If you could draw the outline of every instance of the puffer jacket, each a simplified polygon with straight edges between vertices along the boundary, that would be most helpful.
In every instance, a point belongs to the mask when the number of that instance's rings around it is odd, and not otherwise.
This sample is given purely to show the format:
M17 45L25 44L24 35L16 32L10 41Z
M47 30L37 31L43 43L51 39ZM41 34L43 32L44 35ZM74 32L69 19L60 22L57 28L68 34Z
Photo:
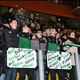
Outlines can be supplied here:
M17 31L18 30L14 30L10 28L6 28L4 29L5 39L5 43L6 45L5 47L6 51L9 47L13 47L17 48L18 47L18 43L19 35Z
M3 51L5 44L4 32L4 30L2 28L0 31L0 52L2 50Z

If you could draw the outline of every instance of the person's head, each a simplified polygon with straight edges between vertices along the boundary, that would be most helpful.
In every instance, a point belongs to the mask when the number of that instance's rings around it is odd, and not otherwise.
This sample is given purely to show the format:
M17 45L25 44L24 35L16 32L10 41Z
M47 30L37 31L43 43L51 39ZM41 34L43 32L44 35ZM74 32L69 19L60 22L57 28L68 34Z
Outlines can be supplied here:
M36 40L37 38L36 34L33 34L32 36L32 40Z
M50 29L50 36L55 37L56 37L57 32L56 28L52 27Z
M3 24L7 27L14 29L13 30L17 29L17 22L15 18L15 15L9 12L7 12L3 14L2 17L2 24Z
M9 25L9 27L10 25L13 30L17 29L17 21L16 20L12 20Z
M26 33L30 33L31 32L30 28L26 25L25 24L22 28L22 32Z
M67 34L68 33L68 29L64 29L63 32L63 34Z
M62 35L58 32L56 35L56 38L60 38L61 36Z
M66 40L67 40L68 37L67 34L63 34L65 35L62 35L62 38Z
M61 36L62 42L64 42L68 39L68 35L66 34L64 34Z
M39 38L42 38L43 34L42 30L40 29L39 28L36 32L36 36Z
M76 33L73 31L69 33L69 37L72 38L76 38Z
M43 31L43 36L46 37L47 37L47 32L45 31Z

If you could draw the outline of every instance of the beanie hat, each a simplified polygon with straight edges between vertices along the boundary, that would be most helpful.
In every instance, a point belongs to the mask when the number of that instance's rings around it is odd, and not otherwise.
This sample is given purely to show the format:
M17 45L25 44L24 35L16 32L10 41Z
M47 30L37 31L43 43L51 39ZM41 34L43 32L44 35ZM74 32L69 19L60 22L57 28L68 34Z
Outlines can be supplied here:
M7 12L3 14L2 17L2 23L4 24L8 23L8 24L14 20L16 20L15 17L15 15L9 12Z

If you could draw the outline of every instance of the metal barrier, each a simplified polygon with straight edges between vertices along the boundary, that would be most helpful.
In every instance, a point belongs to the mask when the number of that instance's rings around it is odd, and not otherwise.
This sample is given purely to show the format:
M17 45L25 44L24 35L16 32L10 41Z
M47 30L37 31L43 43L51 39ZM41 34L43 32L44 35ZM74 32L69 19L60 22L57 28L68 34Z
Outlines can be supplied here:
M79 54L77 52L75 55L75 59L76 67L77 79L78 80L80 80L80 67L79 62L80 64L79 59Z
M43 50L39 50L40 48L39 46L40 46L40 44L38 44L38 47L37 47L37 42L35 42L35 46L32 46L33 49L37 49L37 51L38 53L37 53L37 65L38 65L38 67L35 73L36 74L36 79L35 80L45 80L45 76L46 75L45 72L46 71L45 68L44 68L45 66L44 66L44 53ZM80 80L80 66L79 66L79 54L78 53L75 53L74 57L75 57L75 64L76 64L76 76L77 76L77 79L76 80ZM34 42L32 44L33 45ZM42 47L44 46L42 45ZM37 48L38 48L38 49ZM43 49L43 48L42 48ZM45 49L44 49L45 50Z
M39 50L38 52L39 58L38 56L39 60L39 79L37 80L45 80L44 75L44 68L43 55L42 50Z

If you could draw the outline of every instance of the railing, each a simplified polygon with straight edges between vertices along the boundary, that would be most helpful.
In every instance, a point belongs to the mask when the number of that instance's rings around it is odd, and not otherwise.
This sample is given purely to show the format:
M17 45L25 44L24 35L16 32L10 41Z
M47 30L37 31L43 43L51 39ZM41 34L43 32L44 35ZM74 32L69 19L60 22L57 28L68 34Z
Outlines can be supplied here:
M44 68L46 65L44 66L44 56L45 55L43 51L46 49L45 49L38 47L38 50L37 50L37 70L35 71L35 74L36 74L36 79L35 80L45 80L45 76L46 76L45 72L46 71L45 68ZM76 72L76 75L75 76L76 76L76 80L80 80L80 66L79 66L79 54L77 53L74 54L75 64L76 65L76 69L75 69L76 70L75 72ZM45 58L46 61L47 63L47 59ZM40 50L40 49L43 49L43 50ZM40 44L38 46L40 46ZM48 54L46 53L46 55ZM41 44L42 45L42 44ZM43 46L42 46L43 47ZM40 49L39 49L40 48Z

